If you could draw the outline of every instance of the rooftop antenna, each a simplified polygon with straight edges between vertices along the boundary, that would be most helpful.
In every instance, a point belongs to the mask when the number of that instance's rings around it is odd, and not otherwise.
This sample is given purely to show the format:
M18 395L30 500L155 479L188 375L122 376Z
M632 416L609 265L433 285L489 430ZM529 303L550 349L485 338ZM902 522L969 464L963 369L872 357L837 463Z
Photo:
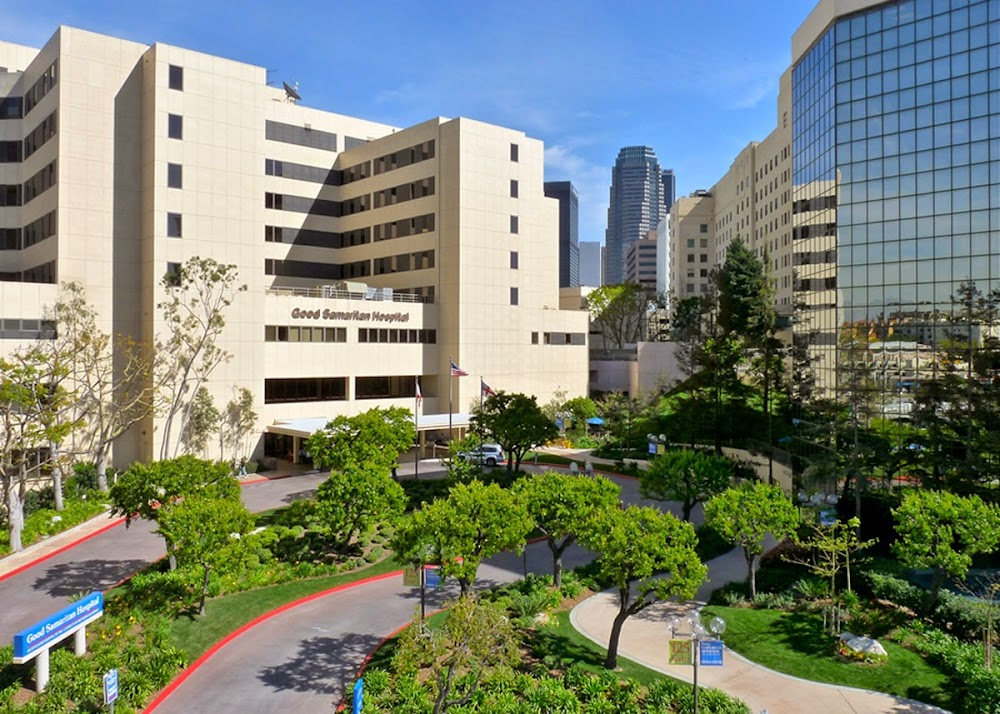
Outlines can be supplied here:
M298 92L298 82L295 82L293 86L290 86L287 82L283 82L283 87L286 95L286 99L288 103L294 104L302 98Z

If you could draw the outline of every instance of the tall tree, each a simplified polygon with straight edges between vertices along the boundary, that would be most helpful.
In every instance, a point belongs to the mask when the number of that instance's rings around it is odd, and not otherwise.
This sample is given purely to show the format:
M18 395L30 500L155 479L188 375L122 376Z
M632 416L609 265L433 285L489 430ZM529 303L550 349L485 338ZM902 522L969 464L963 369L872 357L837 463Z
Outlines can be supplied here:
M520 470L521 461L526 452L537 445L542 445L556 438L559 433L555 423L547 417L537 403L536 397L518 393L509 393L501 390L486 399L479 411L472 416L471 427L474 432L500 445L508 456L507 470L509 474Z
M905 565L915 568L931 568L933 575L928 609L933 609L937 602L941 588L949 578L965 579L975 554L994 552L1000 543L1000 508L985 503L977 496L961 496L944 491L916 490L905 495L902 504L892 512L899 540L893 546L894 553Z
M192 495L172 507L160 517L158 531L166 541L174 544L180 562L188 561L202 567L203 572L199 614L204 615L211 571L220 570L242 560L241 554L243 547L242 537L254 527L254 518L239 500Z
M677 449L668 451L650 460L646 471L641 474L640 487L643 497L652 499L677 501L681 502L684 521L690 521L691 511L695 506L724 491L731 486L735 471L734 463L725 457L703 451Z
M157 382L164 396L164 420L160 454L161 460L178 454L180 440L170 452L175 428L184 426L190 416L195 396L219 365L230 360L232 355L217 344L226 325L225 313L238 294L248 288L240 283L236 266L220 263L210 258L194 257L181 266L179 273L165 275L160 283L166 298L156 306L161 311L166 333L156 343L157 365Z
M400 407L374 408L352 417L342 416L335 417L322 429L311 435L305 444L318 468L328 468L332 471L343 471L353 467L365 467L388 473L397 468L399 455L413 445L416 434L411 411Z
M61 442L76 425L61 418L71 395L59 386L53 386L49 381L54 373L49 356L35 348L0 359L0 482L6 507L11 550L16 553L22 549L22 532L24 524L23 502L29 482L38 476L52 458L51 444Z
M620 350L626 345L641 340L650 302L643 287L638 282L628 282L617 285L605 285L594 290L587 297L587 305L593 322L600 330L606 344Z
M514 492L522 499L535 526L545 537L553 558L553 579L556 587L561 586L562 570L562 557L568 547L585 531L592 520L608 509L619 507L620 488L608 479L601 477L590 477L561 472L547 471L518 481L514 486Z
M724 332L742 338L747 345L756 346L770 333L774 325L773 293L764 263L743 241L739 236L728 245L725 261L718 275L719 293L719 325Z
M468 484L455 484L446 498L426 504L398 526L390 545L399 562L439 565L443 576L456 578L464 596L470 592L482 560L503 551L523 548L526 537L532 526L526 507L513 493L496 485L475 481Z
M791 537L796 531L799 521L799 513L795 506L779 487L758 483L752 484L748 483L715 496L705 506L705 522L719 533L722 538L733 545L742 548L748 569L749 596L756 597L756 572L764 547L765 538L769 533L779 540Z
M691 524L682 522L672 515L646 507L630 506L624 509L606 509L580 537L580 543L598 553L598 567L601 578L613 584L618 593L619 607L612 626L605 665L609 670L616 667L621 630L627 618L645 609L659 600L692 598L705 578L707 570L696 553L697 536Z
M362 531L381 522L393 521L403 513L407 500L406 495L401 486L391 478L388 471L369 464L357 463L335 471L318 487L316 498L316 511L322 522L329 530L330 536L338 550L345 551Z
M680 345L680 363L686 375L690 377L697 371L699 363L699 355L703 345L703 323L707 308L706 301L696 295L684 299L671 301L673 308L670 321L670 339Z

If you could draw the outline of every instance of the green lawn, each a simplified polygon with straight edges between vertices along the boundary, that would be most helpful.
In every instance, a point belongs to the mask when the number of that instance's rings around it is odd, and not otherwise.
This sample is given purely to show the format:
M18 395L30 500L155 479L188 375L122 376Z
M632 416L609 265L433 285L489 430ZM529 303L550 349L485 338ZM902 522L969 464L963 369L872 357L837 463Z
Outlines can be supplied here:
M949 686L949 677L915 653L884 639L880 640L888 652L888 661L881 665L844 662L835 656L835 641L823 631L821 619L819 615L744 608L713 607L704 609L705 616L719 615L725 619L728 626L723 638L727 646L751 660L774 670L809 680L872 690L909 698L954 710L957 704L951 698L953 688Z
M170 624L170 643L186 652L192 661L221 639L257 617L297 599L341 585L401 569L390 557L367 568L339 575L291 582L216 598L208 601L205 616L180 617Z

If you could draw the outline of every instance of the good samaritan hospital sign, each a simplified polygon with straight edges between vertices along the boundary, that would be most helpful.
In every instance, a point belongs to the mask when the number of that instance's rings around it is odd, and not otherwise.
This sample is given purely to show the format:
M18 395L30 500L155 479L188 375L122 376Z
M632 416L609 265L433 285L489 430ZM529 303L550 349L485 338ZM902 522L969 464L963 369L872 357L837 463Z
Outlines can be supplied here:
M411 314L403 312L383 312L377 311L365 312L357 310L349 311L340 311L328 309L305 310L295 307L291 312L291 319L320 319L371 322L402 323L409 322Z

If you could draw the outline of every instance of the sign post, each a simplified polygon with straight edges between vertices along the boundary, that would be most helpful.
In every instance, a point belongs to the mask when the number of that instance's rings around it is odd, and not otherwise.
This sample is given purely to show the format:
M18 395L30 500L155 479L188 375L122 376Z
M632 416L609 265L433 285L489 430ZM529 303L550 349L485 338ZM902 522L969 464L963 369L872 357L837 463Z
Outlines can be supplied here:
M50 648L72 635L74 639L74 652L78 657L86 653L86 626L103 615L103 595L99 592L94 592L41 621L15 634L13 640L13 663L21 664L36 660L36 692L42 692L47 685L49 678L49 652Z
M118 669L112 669L103 675L104 698L105 704L109 706L110 713L114 714L114 703L117 698L119 693L118 676Z
M364 688L363 679L358 679L353 689L352 706L352 714L362 714L363 704L363 696Z

